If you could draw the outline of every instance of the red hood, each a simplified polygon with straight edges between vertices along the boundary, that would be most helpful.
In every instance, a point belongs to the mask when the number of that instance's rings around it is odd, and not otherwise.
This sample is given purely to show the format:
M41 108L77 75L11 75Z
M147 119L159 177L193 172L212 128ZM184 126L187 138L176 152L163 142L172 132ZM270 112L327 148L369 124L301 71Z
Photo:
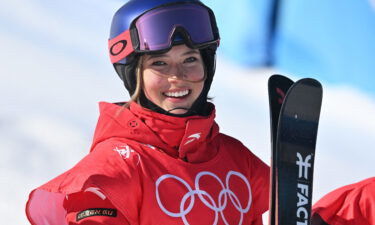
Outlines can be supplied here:
M100 102L100 117L97 125L91 150L99 143L110 138L124 138L153 146L163 151L173 157L183 159L193 163L197 163L207 161L216 155L217 149L209 146L211 142L219 132L219 126L214 122L215 114L215 110L212 111L211 115L207 117L199 116L192 116L183 118L175 117L157 113L144 108L132 102L129 109L115 104Z

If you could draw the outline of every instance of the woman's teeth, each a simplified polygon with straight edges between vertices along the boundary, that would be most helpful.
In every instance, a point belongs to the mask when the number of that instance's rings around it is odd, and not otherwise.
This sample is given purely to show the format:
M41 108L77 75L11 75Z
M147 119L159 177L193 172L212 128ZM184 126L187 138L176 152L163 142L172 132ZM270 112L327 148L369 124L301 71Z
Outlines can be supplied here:
M183 90L185 91L170 92L164 92L163 94L168 97L174 97L176 98L183 97L189 94L189 90Z

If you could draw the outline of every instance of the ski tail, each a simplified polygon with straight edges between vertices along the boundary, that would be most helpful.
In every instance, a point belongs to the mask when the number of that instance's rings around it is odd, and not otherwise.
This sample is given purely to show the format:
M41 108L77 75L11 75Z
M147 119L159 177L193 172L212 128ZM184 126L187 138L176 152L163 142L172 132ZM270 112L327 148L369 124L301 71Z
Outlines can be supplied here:
M270 225L275 225L275 217L276 195L276 176L277 178L276 170L277 166L276 157L277 151L276 153L276 148L275 141L276 143L277 130L280 112L282 104L289 89L294 83L291 79L281 75L273 75L269 78L268 83L269 104L270 112L271 138L271 172L270 181L271 185L270 190L270 198L269 221Z

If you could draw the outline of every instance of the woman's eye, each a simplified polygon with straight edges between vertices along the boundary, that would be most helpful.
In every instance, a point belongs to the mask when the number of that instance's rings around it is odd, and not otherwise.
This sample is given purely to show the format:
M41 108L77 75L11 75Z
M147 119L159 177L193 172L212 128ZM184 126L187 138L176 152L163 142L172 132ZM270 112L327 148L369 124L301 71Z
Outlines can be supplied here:
M185 59L185 63L186 61L188 63L197 61L197 58L195 57L187 57L189 58Z
M156 62L152 62L152 66L153 65L157 66L166 65L166 63L162 61L154 61Z

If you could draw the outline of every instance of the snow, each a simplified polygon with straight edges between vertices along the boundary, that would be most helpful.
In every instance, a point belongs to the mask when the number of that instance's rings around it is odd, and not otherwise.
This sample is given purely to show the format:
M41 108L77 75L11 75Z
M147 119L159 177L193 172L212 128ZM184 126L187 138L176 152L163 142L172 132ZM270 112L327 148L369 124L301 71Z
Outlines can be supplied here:
M25 0L5 1L0 8L0 35L1 50L0 55L1 64L0 71L0 147L1 151L0 164L0 216L8 225L28 224L24 211L28 195L31 190L68 169L78 162L89 150L98 112L97 101L117 102L128 99L128 95L109 62L106 43L112 13L121 5L122 1L74 0L54 3L30 2ZM373 148L375 137L375 97L349 87L327 85L323 81L324 95L316 154L314 182L314 202L333 189L374 175L375 168ZM223 56L219 55L216 75L210 95L217 107L217 118L221 131L239 139L264 161L268 163L270 158L269 116L268 111L267 80L270 75L278 72L271 69L249 69L237 67ZM74 10L77 6L81 9L86 6L85 14L81 15L79 10Z

